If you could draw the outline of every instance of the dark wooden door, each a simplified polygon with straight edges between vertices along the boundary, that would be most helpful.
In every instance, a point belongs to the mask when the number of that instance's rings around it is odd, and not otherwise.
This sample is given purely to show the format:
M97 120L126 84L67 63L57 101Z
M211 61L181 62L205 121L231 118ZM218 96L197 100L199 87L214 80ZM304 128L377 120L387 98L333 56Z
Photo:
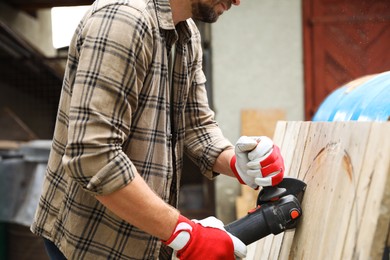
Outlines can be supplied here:
M304 57L305 93L305 118L310 120L323 100L335 89L347 82L361 76L390 70L390 0L302 0L303 10Z

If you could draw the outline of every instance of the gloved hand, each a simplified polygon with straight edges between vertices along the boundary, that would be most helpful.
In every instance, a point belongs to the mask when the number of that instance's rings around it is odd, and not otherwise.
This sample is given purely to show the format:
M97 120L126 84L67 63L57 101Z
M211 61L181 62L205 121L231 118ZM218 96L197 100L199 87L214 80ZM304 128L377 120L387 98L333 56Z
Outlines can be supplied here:
M283 180L284 170L285 169L283 159L280 153L279 147L276 146L271 139L265 136L251 137L245 136L241 136L238 140L235 147L235 155L230 162L230 166L240 183L245 184L255 189L259 186L275 186Z
M215 217L211 217L201 220L190 220L180 214L176 227L171 236L168 240L163 242L168 246L172 248L176 251L176 257L181 260L200 259L229 259L234 260L235 256L242 258L246 256L246 245L236 237L225 231L223 227L223 223Z

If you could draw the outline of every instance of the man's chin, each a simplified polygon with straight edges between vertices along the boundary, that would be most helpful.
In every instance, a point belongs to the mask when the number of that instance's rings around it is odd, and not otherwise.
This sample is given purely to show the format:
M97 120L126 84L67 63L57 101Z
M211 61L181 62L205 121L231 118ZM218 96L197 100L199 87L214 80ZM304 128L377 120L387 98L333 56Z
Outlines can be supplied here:
M194 17L193 19L201 22L208 23L213 23L217 21L219 17L219 15L216 15L216 16L205 18L204 17L202 18Z

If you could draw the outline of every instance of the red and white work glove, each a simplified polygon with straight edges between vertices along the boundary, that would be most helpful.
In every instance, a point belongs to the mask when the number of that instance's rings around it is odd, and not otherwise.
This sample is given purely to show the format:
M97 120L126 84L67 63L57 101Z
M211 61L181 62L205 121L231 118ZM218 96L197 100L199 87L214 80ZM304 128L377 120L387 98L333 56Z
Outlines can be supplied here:
M171 236L168 240L163 242L168 246L174 249L177 258L181 260L202 259L215 259L234 260L235 256L242 258L246 256L246 245L236 237L226 231L223 227L223 223L215 217L211 217L201 220L190 220L180 214L176 227Z
M274 186L280 183L283 179L285 169L283 159L280 153L279 147L275 145L271 139L265 136L247 137L249 136L241 136L238 140L235 146L235 156L231 159L230 166L240 183L245 184L255 189L259 186Z

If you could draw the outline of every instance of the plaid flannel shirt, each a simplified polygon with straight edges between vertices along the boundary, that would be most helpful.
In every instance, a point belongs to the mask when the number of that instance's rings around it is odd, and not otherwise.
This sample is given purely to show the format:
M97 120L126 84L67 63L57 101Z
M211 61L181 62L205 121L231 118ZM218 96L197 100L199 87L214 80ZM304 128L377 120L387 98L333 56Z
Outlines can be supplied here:
M176 207L184 152L199 166L202 173L212 179L212 167L219 154L224 150L233 146L224 138L214 119L214 115L208 104L205 86L205 77L202 71L202 55L199 30L191 19L174 26L168 0L100 0L95 2L80 23L73 37L70 47L51 151L42 193L34 221L31 227L32 232L53 241L68 259L158 259L162 243L157 239L118 218L95 199L94 195L108 194L122 188L131 182L137 170L152 189L166 202ZM172 87L168 79L168 61L170 48L175 41L176 51Z

